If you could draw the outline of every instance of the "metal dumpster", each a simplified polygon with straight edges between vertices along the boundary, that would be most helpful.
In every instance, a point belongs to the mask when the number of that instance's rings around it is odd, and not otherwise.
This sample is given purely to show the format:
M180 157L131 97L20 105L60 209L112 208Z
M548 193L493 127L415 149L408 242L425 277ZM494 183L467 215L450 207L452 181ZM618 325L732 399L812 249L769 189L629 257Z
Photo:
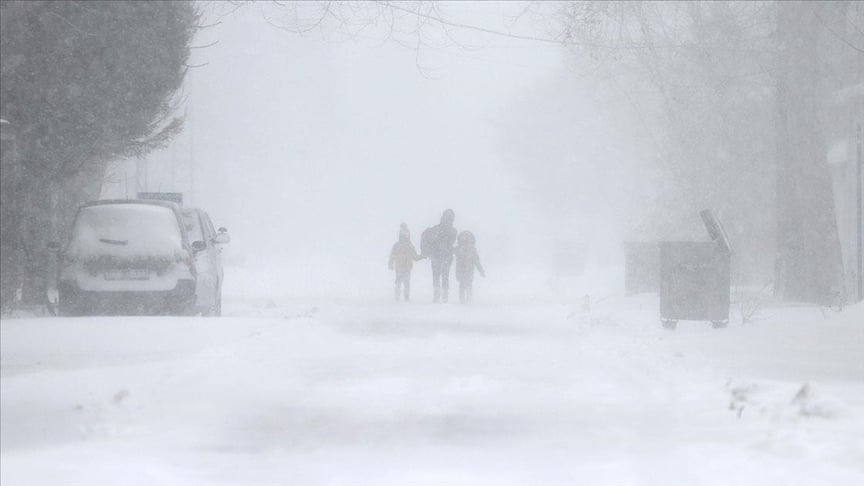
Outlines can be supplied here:
M660 242L660 311L661 321L666 328L674 329L679 320L698 320L711 321L714 327L725 327L729 321L731 252L728 240L722 226L710 210L706 210L699 213L713 242Z

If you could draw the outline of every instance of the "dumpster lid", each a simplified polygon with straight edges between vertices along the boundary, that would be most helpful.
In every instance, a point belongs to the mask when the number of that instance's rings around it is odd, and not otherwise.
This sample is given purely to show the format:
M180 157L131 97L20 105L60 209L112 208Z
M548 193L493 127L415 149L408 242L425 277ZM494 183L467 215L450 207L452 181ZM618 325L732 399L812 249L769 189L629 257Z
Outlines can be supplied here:
M710 208L700 211L700 216L711 239L714 241L726 251L731 253L731 246L724 228L719 220Z

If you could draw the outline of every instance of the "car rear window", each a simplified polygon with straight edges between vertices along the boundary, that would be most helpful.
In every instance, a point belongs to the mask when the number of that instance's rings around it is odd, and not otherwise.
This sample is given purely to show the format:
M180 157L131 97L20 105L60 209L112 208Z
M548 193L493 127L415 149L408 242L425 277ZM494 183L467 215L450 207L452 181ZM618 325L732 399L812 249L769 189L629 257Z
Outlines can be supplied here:
M75 222L69 247L70 252L83 257L96 256L132 257L141 256L161 256L170 257L183 248L182 243L182 232L174 212L169 208L162 206L142 204L118 204L85 207L80 210Z

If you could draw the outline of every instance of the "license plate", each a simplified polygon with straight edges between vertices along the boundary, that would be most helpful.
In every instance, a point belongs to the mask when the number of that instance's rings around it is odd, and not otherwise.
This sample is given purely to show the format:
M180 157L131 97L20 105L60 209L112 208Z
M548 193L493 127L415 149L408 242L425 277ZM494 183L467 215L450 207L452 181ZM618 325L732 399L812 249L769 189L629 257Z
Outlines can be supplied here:
M104 276L105 280L149 280L149 271L145 269L125 269L123 270L107 271Z

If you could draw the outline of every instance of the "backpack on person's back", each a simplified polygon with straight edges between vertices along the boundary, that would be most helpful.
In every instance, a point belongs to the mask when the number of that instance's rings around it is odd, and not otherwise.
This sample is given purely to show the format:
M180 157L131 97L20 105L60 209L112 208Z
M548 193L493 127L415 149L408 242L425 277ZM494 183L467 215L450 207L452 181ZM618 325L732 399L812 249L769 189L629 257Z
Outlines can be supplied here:
M420 250L420 254L425 257L429 257L434 254L437 246L438 238L438 225L426 229L421 233Z

